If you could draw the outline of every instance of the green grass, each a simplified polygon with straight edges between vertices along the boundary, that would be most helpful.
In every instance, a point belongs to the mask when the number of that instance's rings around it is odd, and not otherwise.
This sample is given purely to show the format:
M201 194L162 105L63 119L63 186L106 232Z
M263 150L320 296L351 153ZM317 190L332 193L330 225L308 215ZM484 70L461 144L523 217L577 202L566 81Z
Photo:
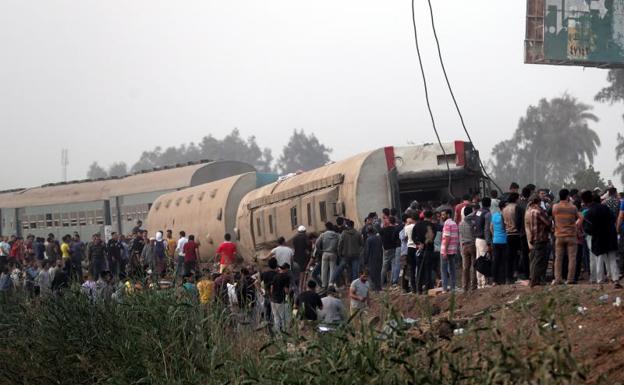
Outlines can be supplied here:
M445 384L474 385L515 384L579 384L584 382L587 369L579 365L571 355L564 328L542 328L540 323L550 320L564 326L568 308L573 309L573 302L556 293L540 294L514 304L507 310L509 317L525 318L526 328L504 328L506 318L485 316L466 326L466 334L451 339L439 338L432 332L419 332L418 327L431 330L434 323L427 300L417 304L423 309L421 325L412 329L402 328L402 318L392 309L386 308L377 327L348 325L334 333L323 335L307 332L271 339L265 331L254 331L251 327L236 325L224 310L214 305L210 310L176 299L171 292L150 290L128 297L122 304L112 303L91 304L79 293L68 291L63 298L40 303L32 303L21 298L0 298L0 384L264 384ZM380 339L378 331L391 320L395 322L389 337Z

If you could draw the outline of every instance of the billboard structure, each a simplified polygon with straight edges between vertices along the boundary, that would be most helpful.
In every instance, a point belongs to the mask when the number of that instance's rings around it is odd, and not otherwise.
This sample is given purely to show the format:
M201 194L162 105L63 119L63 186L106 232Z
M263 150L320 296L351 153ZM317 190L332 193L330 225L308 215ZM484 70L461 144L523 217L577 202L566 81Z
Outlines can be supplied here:
M607 68L624 68L624 0L527 0L527 10L525 52L525 63L540 64L571 65Z

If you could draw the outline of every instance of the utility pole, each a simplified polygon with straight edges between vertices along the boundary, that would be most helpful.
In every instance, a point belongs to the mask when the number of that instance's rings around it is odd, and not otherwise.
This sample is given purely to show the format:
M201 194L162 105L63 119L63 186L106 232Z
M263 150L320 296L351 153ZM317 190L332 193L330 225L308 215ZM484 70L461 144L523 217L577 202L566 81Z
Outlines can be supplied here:
M62 175L62 179L65 183L67 180L67 168L69 163L68 154L68 149L62 149L61 157Z

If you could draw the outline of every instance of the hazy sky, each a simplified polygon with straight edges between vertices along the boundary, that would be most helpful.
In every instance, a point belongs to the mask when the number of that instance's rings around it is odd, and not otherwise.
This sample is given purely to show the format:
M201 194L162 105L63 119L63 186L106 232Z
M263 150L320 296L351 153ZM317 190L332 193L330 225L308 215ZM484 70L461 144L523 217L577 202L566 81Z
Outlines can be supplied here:
M303 128L334 149L332 159L339 159L374 147L434 141L426 109L414 45L409 1L344 0L340 1L252 0L225 1L203 0L72 0L0 0L0 162L3 172L0 188L25 187L61 179L60 153L63 147L69 148L69 179L84 178L89 164L95 160L106 166L115 161L136 162L142 150L196 141L208 133L220 138L237 126L244 137L255 134L260 145L271 147L276 158L294 128ZM606 70L522 64L526 0L484 1L438 0L433 2L437 16L437 27L448 71L471 133L484 158L489 157L492 146L511 135L528 106L543 97L553 97L567 92L593 105L601 121L594 126L603 143L595 164L609 178L615 166L614 145L617 132L622 130L624 105L608 106L593 102L593 95L606 84ZM464 139L439 69L425 0L416 0L423 55L432 93L432 102L443 140Z

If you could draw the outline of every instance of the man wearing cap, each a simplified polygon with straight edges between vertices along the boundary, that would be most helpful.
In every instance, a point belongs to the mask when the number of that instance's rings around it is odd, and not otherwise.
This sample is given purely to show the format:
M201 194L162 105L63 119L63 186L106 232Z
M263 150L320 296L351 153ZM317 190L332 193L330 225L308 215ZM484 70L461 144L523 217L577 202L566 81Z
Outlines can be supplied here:
M291 308L289 299L291 282L289 271L291 266L287 263L285 263L279 267L278 273L274 278L270 287L271 307L271 311L273 315L273 323L274 331L278 333L286 331L289 325L291 317Z
M306 228L302 225L297 228L297 233L293 239L294 257L293 271L296 277L298 277L299 287L301 291L303 288L305 277L305 268L308 264L310 258L310 254L312 249L311 244L306 233Z

